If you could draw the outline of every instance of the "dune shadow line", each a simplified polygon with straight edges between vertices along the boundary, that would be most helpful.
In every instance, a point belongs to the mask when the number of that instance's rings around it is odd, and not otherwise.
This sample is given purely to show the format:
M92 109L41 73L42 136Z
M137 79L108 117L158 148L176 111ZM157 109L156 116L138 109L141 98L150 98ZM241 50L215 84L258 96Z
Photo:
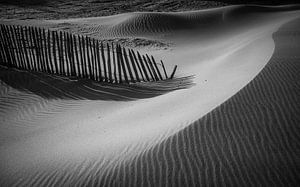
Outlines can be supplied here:
M88 79L79 79L76 77L65 77L38 72L32 72L24 70L20 70L15 68L8 68L4 66L0 66L0 80L6 84L20 91L33 93L46 99L58 99L81 100L104 100L127 101L150 98L164 94L175 90L186 89L194 85L192 80L193 76L184 77L152 82L142 82L130 84L117 84L102 82L98 82Z

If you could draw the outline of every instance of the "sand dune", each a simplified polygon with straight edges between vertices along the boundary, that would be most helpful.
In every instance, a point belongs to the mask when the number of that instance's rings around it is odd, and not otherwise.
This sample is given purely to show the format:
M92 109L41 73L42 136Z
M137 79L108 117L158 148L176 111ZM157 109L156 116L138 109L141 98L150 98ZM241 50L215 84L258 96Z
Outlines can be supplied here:
M0 184L5 186L13 184L27 186L55 185L136 186L172 186L219 185L223 183L234 186L259 185L292 185L297 183L298 173L296 152L299 148L297 130L297 95L298 66L297 41L290 45L289 40L298 41L298 23L290 27L286 34L278 33L275 38L276 49L271 35L282 25L299 16L299 11L288 11L284 8L270 12L270 8L262 8L266 13L254 7L231 6L230 7L194 12L170 13L133 13L100 18L92 18L38 22L36 24L58 29L63 22L69 31L102 36L108 39L116 37L143 37L150 40L159 40L174 43L172 50L154 50L150 52L156 57L163 59L168 66L178 65L179 76L195 75L195 85L187 89L178 90L147 99L134 100L129 102L124 100L113 101L99 98L95 100L60 98L52 97L48 98L36 89L38 82L32 83L35 88L21 87L17 84L9 86L12 82L7 80L8 76L1 76L1 92L0 118L1 122L0 167ZM250 12L243 17L239 12L244 12L245 8ZM125 88L105 88L116 94L113 90L124 89ZM34 20L23 24L34 24ZM48 90L47 94L56 92ZM72 93L78 95L76 89ZM64 86L58 88L64 91ZM135 90L144 93L145 90Z

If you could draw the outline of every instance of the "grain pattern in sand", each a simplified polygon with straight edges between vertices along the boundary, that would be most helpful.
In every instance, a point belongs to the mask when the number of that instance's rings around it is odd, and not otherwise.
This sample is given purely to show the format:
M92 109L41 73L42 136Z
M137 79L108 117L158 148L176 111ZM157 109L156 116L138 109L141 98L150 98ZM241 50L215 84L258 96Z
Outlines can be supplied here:
M118 185L142 186L218 186L222 185L235 186L298 186L300 174L299 161L300 139L298 126L300 122L299 115L300 111L299 94L300 58L299 54L300 44L300 18L283 26L273 37L275 41L275 51L271 59L259 75L238 93L214 110L188 127L143 154L120 166L125 169L113 170L111 176L118 172L131 173L129 178L114 178Z
M5 133L0 153L1 157L0 167L5 169L0 171L1 185L36 186L52 185L59 186L171 186L217 185L226 184L231 186L285 184L293 185L298 179L298 172L296 152L299 148L298 142L299 138L295 124L299 121L297 117L297 85L293 81L298 80L298 67L295 60L298 55L291 50L285 50L284 54L277 53L285 49L284 39L277 44L274 56L285 57L284 61L271 61L257 78L237 94L212 112L200 119L200 117L226 100L247 84L263 68L273 51L268 35L283 20L275 18L276 26L268 25L258 33L254 31L238 37L231 37L226 45L222 46L222 40L218 40L217 45L225 49L211 48L213 55L221 58L210 60L198 58L203 56L204 52L195 50L196 56L183 62L183 70L197 75L196 80L198 84L190 89L178 91L148 99L129 102L74 100L61 99L55 95L45 99L30 87L24 88L34 93L25 92L11 82L12 88L3 81L3 96L11 95L6 104L19 111L9 119L5 114L6 106L1 107L1 117L8 120L1 127ZM24 114L43 103L44 99L48 101L29 116ZM179 53L173 61L169 59L170 63L179 62L183 53ZM209 70L209 84L205 83L205 70ZM213 67L207 69L198 62L205 62ZM208 108L203 100L213 102ZM28 125L33 126L29 132L25 130ZM19 123L13 121L13 117L19 118ZM55 111L48 112L52 104ZM283 16L283 14L273 14L272 16ZM225 83L228 89L221 89ZM16 128L10 132L7 128ZM227 70L230 76L222 71ZM285 66L283 62L291 62ZM26 108L18 109L19 105ZM25 120L17 116L24 116ZM27 107L26 102L32 105ZM291 40L296 41L297 36ZM291 46L297 47L297 43ZM218 72L219 77L214 76Z

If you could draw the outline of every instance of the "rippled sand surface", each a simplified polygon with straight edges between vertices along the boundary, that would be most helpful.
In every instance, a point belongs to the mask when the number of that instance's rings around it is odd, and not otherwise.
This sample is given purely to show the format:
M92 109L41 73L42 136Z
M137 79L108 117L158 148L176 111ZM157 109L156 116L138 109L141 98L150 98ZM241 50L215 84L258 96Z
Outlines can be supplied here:
M172 13L130 13L113 16L62 20L38 21L34 20L28 21L4 20L6 24L33 24L59 30L63 28L72 32L97 36L107 39L140 37L152 41L161 41L173 44L171 49L155 49L139 48L143 52L152 53L157 59L163 59L168 68L178 64L178 78L192 75L193 84L178 90L168 90L168 86L159 83L143 84L136 87L124 86L114 86L90 82L74 83L73 80L41 74L33 74L1 67L0 84L0 186L195 186L220 186L225 184L229 186L296 186L299 181L299 103L299 50L300 30L299 11L293 6L277 8L250 6L231 6L210 10ZM171 84L177 84L187 79L175 79Z

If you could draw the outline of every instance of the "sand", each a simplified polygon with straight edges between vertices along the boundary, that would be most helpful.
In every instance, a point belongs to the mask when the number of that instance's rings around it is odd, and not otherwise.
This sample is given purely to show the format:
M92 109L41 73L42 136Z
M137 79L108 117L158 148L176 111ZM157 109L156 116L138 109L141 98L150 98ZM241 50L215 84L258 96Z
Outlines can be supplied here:
M0 160L0 176L2 185L16 184L21 185L105 185L152 186L158 184L163 186L180 185L190 186L200 184L208 185L212 184L247 185L297 184L297 160L296 153L299 148L297 132L297 90L297 51L299 47L296 42L299 25L293 24L282 38L279 31L273 41L272 34L284 24L299 17L299 11L288 11L290 7L279 9L235 6L209 10L173 13L131 13L106 17L64 20L30 21L31 24L43 25L56 30L63 22L65 28L73 32L100 36L106 39L118 37L140 38L174 44L170 49L158 49L138 48L143 52L152 53L157 59L163 59L168 68L178 65L178 76L194 75L194 86L153 97L130 101L82 98L70 99L55 97L47 97L37 94L37 89L20 88L16 86L9 86L9 81L1 81L1 96L0 115L1 119ZM294 43L287 43L292 36ZM36 83L27 85L35 88Z

